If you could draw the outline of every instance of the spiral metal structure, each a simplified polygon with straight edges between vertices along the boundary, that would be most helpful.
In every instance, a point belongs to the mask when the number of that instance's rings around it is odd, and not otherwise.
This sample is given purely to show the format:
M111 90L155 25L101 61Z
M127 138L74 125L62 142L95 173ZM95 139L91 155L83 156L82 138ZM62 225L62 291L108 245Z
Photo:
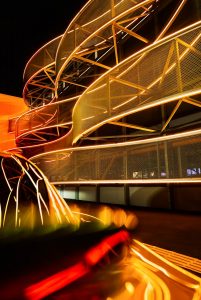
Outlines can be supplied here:
M25 83L23 95L30 110L18 119L16 127L16 142L26 155L39 165L52 182L90 182L94 183L105 182L156 182L161 181L170 182L176 179L182 181L199 181L201 176L201 165L199 160L201 125L200 101L201 85L201 21L197 1L182 0L178 1L143 0L113 0L109 1L89 0L71 22L63 35L56 38L45 45L34 54L25 67L24 75Z

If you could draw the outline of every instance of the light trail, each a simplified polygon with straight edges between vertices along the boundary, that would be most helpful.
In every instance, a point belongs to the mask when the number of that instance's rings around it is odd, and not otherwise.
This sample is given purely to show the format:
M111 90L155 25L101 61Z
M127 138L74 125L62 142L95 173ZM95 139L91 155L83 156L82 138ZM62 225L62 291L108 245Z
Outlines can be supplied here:
M83 260L70 267L67 269L57 273L37 283L30 286L25 289L25 295L26 299L33 300L38 300L42 299L66 286L87 274L95 264L97 264L111 249L120 244L128 240L129 234L125 231L120 231L106 238L96 246L87 251L83 258Z

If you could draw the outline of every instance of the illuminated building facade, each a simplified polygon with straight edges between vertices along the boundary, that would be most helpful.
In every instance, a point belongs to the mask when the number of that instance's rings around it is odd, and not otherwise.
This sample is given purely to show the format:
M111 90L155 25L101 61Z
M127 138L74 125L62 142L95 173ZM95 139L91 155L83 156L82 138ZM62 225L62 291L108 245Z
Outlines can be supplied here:
M58 186L65 198L83 200L156 207L201 210L201 204L196 202L200 196L201 162L200 158L201 116L200 108L201 78L201 38L200 3L196 0L169 1L151 0L138 1L126 0L106 1L89 0L71 22L63 35L56 38L45 45L36 52L26 65L24 73L25 84L23 94L24 99L30 110L19 117L16 123L16 143L23 153L41 168L51 182ZM191 203L182 200L184 194L191 194Z
M19 252L9 245L14 255L14 264L9 256L10 269L26 264L28 256L28 268L10 273L7 279L5 270L9 270L3 250L1 265L3 278L0 290L0 299L6 299L10 292L17 299L43 299L52 295L54 299L91 299L200 299L201 281L199 277L190 273L186 269L200 273L200 260L137 241L130 237L127 229L134 229L139 221L132 212L126 213L121 207L115 211L105 206L98 216L88 214L75 204L72 211L64 199L68 199L160 208L201 211L200 197L201 165L201 111L201 39L200 0L89 0L72 21L64 33L39 49L26 65L24 73L25 83L23 97L29 109L19 116L11 116L9 123L12 130L15 124L16 146L9 146L0 156L1 167L0 172L1 192L0 213L0 227L26 227L33 229L36 225L51 225L54 231L58 224L68 223L73 232L79 228L80 223L84 224L84 242L90 240L85 225L93 221L89 228L98 236L98 231L112 226L125 228L107 237L80 255L83 246L77 234L74 241L65 235L57 239L55 235L49 239L49 233L36 243L23 243ZM115 257L115 264L108 268L103 267L104 262L110 263L110 251ZM160 233L153 231L154 239L160 238ZM123 246L122 257L116 247ZM59 196L54 186L58 188L63 198ZM92 272L92 279L84 280ZM80 284L75 286L71 289L71 282ZM189 242L188 235L184 234L185 241ZM199 241L196 230L196 246ZM34 257L41 258L35 264ZM25 157L14 152L21 151Z

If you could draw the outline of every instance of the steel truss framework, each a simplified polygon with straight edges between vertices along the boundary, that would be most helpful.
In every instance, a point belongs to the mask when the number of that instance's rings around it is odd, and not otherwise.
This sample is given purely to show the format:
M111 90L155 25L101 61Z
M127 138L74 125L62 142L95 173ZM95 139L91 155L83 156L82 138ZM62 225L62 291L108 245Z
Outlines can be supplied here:
M74 143L79 140L82 136L96 129L105 123L109 123L118 126L127 127L152 133L157 131L163 133L182 104L185 103L196 106L200 111L201 102L194 99L194 96L199 95L201 90L200 79L201 74L200 70L201 58L201 22L198 23L183 30L182 31L149 46L138 53L133 55L111 70L102 76L83 93L76 104L73 112L74 136ZM176 104L165 122L158 128L146 128L139 124L129 124L118 121L128 115L160 105L164 105L174 101ZM152 69L148 66L154 66Z
M25 101L29 104L31 108L36 107L35 109L19 119L16 132L17 138L17 143L21 146L45 143L54 140L68 132L71 124L71 116L60 117L60 113L64 116L64 111L71 114L72 108L76 101L76 96L84 91L90 83L106 70L119 63L123 58L120 54L120 47L122 41L130 38L133 42L139 43L138 47L142 47L154 39L157 40L163 37L172 24L186 2L186 0L180 1L173 14L156 38L150 37L150 41L135 31L154 15L154 9L160 7L158 1L126 1L105 1L101 10L99 1L88 1L86 5L71 22L64 35L53 40L37 51L27 64L24 73L24 77L26 81L24 92ZM64 109L58 109L59 103L49 107L36 108L39 106L55 102L60 102L66 90L69 98L70 93L76 94L75 99L70 102L68 98ZM86 12L92 11L91 19L86 18ZM105 62L108 55L110 55L109 64ZM76 91L72 88L76 87Z
M158 151L156 156L159 164L161 148L165 159L165 178L161 178L160 171L149 171L155 174L150 179L160 179L187 178L181 168L179 174L171 173L166 142L160 147L160 136L170 134L168 142L174 138L173 125L175 116L188 105L193 108L193 114L197 116L195 129L199 128L199 117L201 104L200 99L201 88L200 83L201 72L200 68L201 52L201 22L198 21L173 33L174 22L189 0L181 0L175 5L174 10L160 29L158 35L147 35L145 30L147 22L153 18L160 9L161 1L153 0L135 1L129 0L119 1L103 1L101 5L99 0L90 0L72 21L63 35L53 40L37 51L27 64L24 74L25 82L24 97L31 109L17 120L16 139L18 146L24 149L33 148L41 150L41 145L57 150L88 141L94 141L100 144L95 147L101 158L100 143L120 140L132 140L135 146L135 139L140 137L142 142L147 136L152 150L152 137L154 136ZM104 173L98 176L99 168L95 168L97 174L93 178L91 174L87 180L113 180L113 176L108 175L117 162L118 153L114 149L114 154ZM67 165L78 170L82 162L89 164L89 160L82 150L76 149L79 159L79 166L75 164L75 160L69 162L71 150L66 150ZM151 124L146 124L144 117L139 121L138 113L150 111L161 106L162 118L153 115ZM136 168L137 177L128 176L125 169L115 180L133 180L137 178L148 178L138 174L140 168ZM115 134L101 136L100 132L104 126L117 129ZM85 176L81 176L78 171L76 176L70 177L66 180L74 181L85 180ZM122 48L126 45L132 46L130 52L126 52L122 55ZM43 158L39 158L39 162L49 160L49 154ZM182 134L184 123L175 134ZM57 154L53 155L52 161L54 166ZM110 154L112 146L108 145L108 150L104 150ZM197 135L196 131L190 130L189 134ZM173 34L167 35L171 27ZM124 161L123 168L129 166ZM162 111L167 108L166 116ZM119 136L119 128L123 129ZM45 170L49 172L49 167Z

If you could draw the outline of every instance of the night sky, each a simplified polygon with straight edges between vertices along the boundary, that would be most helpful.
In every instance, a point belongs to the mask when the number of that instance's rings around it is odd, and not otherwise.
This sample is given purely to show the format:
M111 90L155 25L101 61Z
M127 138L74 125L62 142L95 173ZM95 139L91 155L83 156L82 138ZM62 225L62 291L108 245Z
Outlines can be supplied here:
M22 97L23 81L23 71L26 64L30 57L42 46L47 42L59 35L63 34L69 23L79 10L88 0L36 0L34 1L4 1L5 5L1 8L0 17L0 24L1 44L0 48L1 62L0 85L0 93L2 93Z
M0 93L2 93L21 97L23 88L23 72L26 64L32 55L41 47L52 39L64 33L69 23L88 0L51 0L17 1L12 1L4 0L0 12L0 34L1 38L0 49L0 57L1 61L0 70ZM188 14L193 15L197 10L197 14L201 12L201 0L195 0L193 1L188 1L185 7ZM193 3L195 8L192 12L188 7L190 3ZM186 18L183 15L180 23L184 22ZM174 0L177 2L181 0Z

